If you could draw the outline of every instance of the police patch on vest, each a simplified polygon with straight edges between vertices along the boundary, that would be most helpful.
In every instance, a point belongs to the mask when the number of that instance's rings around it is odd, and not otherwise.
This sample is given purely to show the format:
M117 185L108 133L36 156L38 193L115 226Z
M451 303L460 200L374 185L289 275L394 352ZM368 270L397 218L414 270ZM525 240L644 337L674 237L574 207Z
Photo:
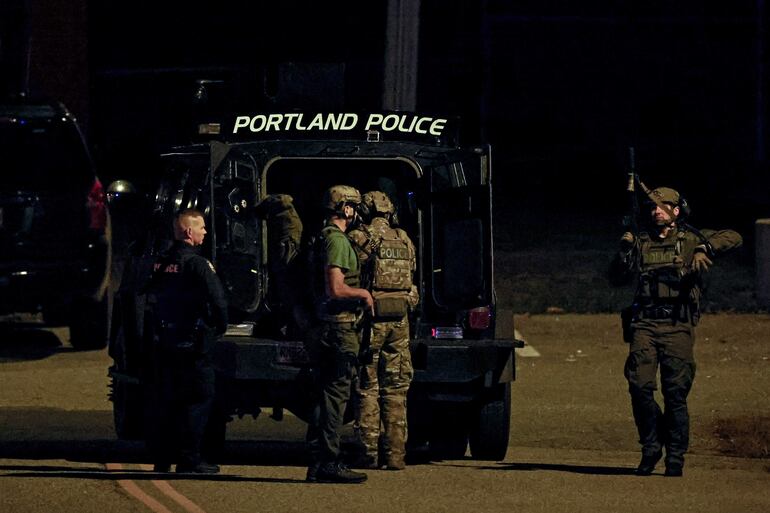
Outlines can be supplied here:
M406 241L399 239L383 239L378 249L374 264L374 273L372 285L374 289L385 290L410 291L412 285L411 274L411 252Z
M652 250L643 253L642 258L644 265L672 264L676 259L676 253L673 248L662 248L662 250Z

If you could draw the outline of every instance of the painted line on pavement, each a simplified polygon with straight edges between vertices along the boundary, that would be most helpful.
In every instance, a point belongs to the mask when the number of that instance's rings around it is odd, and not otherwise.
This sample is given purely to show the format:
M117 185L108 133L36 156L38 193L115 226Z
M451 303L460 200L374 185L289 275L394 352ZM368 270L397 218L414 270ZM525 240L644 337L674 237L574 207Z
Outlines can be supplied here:
M156 513L174 513L151 496L144 492L134 481L126 479L118 479L117 482L125 491ZM123 466L118 463L106 463L105 466L108 471L117 471L124 470Z
M518 329L514 329L514 338L521 341L525 343L524 347L515 349L516 355L522 357L540 357L541 355L533 346L526 342L526 340L523 335Z
M159 490L178 504L183 508L190 513L206 513L203 509L191 500L179 492L174 488L165 480L151 480L152 484ZM153 466L147 465L140 465L141 469L151 471Z

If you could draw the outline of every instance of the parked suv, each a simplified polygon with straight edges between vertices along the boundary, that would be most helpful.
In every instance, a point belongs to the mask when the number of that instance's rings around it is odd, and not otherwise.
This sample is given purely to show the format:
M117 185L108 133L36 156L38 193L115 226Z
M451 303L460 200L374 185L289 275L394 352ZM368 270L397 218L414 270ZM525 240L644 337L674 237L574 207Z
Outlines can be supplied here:
M399 224L416 243L417 261L415 280L422 300L411 316L411 349L415 374L408 398L410 446L429 447L436 457L463 457L469 444L474 459L504 459L508 443L515 361L512 314L496 309L493 269L490 147L459 148L445 135L449 120L397 114L305 116L294 113L234 117L230 124L203 126L205 132L219 133L218 140L174 149L161 157L165 165L151 210L150 228L132 248L115 301L111 347L116 431L121 438L141 437L145 406L142 392L144 287L157 254L170 244L172 218L181 209L193 207L204 212L209 233L202 250L214 264L226 290L232 318L241 324L218 342L215 357L218 374L217 412L211 431L223 439L227 420L233 415L255 414L270 406L276 419L284 408L301 417L307 408L306 377L307 357L300 337L273 302L268 223L254 215L254 206L269 194L289 194L305 228L304 240L322 227L322 191L337 183L353 185L362 192L377 189L387 192L397 207Z
M102 185L97 177L82 134L73 116L60 103L25 100L0 102L0 314L23 312L42 312L47 324L70 326L71 344L78 349L105 348L108 339L107 286L110 263L110 221Z

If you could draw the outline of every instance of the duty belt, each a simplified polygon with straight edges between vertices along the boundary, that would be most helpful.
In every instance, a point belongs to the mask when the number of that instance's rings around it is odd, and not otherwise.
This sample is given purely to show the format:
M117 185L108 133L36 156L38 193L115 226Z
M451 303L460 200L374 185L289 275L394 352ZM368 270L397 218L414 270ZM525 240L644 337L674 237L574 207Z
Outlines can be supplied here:
M645 319L669 319L673 318L674 308L675 307L668 305L664 306L660 306L644 307L637 312L637 317Z
M635 309L634 314L634 318L639 319L644 319L657 320L664 319L679 320L683 321L687 320L687 315L688 311L685 305L669 304L664 305L660 305L640 306Z

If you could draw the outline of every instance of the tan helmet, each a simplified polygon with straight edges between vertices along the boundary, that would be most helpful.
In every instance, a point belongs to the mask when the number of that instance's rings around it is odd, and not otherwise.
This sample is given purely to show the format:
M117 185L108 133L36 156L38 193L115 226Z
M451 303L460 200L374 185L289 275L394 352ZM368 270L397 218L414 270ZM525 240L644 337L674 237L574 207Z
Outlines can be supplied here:
M361 202L361 194L356 188L346 185L335 185L326 190L323 196L322 203L323 207L336 212L341 211L343 206L347 203L355 205L359 205Z
M651 195L653 200L658 202L672 204L670 205L678 206L680 202L680 194L675 190L671 188L665 187L660 187L651 191Z
M362 196L362 206L364 210L368 212L370 216L374 216L378 214L384 215L388 214L392 215L395 211L395 208L389 197L383 191L369 191Z

